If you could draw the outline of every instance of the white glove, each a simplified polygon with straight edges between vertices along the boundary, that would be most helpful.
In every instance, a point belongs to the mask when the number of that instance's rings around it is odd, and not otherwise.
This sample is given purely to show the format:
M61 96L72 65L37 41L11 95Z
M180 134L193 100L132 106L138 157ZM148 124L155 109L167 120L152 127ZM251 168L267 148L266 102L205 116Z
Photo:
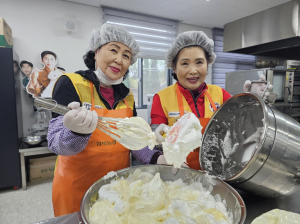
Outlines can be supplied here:
M87 110L85 107L80 107L80 106L79 102L73 102L68 105L68 106L71 110L64 115L63 120L63 125L70 130L77 133L85 134L89 134L93 132L96 128L98 120L98 116L96 112Z
M165 155L160 155L157 160L157 164L160 165L171 165L169 164L168 164L164 156ZM173 174L176 174L177 173L179 169L174 167L172 169ZM184 162L181 166L181 167L188 168L190 167L185 163Z
M170 128L171 127L165 124L160 124L156 129L154 133L155 133L156 137L156 140L157 144L160 144L165 141L165 137L161 136L164 134L162 133L168 133Z
M263 83L255 83L255 80L251 87L251 82L250 80L246 80L244 86L244 92L247 92L250 87L250 92L258 95L264 99L264 100L269 96L270 92L271 90L272 92L273 86L268 82L267 84ZM260 75L259 77L259 81L266 81L266 79L264 75Z

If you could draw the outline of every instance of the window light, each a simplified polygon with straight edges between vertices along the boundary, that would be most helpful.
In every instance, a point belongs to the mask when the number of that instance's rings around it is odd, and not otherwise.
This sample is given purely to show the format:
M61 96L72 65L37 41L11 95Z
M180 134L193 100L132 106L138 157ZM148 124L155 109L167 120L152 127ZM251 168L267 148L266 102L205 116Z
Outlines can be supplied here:
M150 28L138 26L126 24L113 22L107 21L107 23L120 25L125 26L133 27L143 29L156 31L163 32L167 32L169 31L163 30L162 30Z

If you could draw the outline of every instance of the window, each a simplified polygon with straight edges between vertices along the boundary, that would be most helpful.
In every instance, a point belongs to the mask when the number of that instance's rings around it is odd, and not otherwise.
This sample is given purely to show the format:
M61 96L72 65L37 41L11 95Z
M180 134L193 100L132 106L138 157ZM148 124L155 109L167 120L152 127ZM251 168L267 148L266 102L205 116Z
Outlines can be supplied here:
M155 94L159 91L165 88L172 83L168 83L169 76L170 72L166 65L165 60L147 59L140 58L137 62L129 68L130 71L127 78L125 79L124 84L132 91L135 100L135 104L137 108L145 108L147 104L147 94Z
M163 60L167 51L175 39L177 35L177 31L178 21L146 15L117 9L107 7L103 7L104 19L106 23L114 24L123 27L133 35L140 46L140 58L147 58L158 59Z
M147 94L154 94L163 89L167 87L167 70L165 60L145 59L143 59L143 84L142 82L143 88L143 105L147 105Z
M125 86L129 88L132 92L134 96L135 102L136 107L139 107L138 103L139 95L138 91L139 81L138 66L138 62L136 62L136 63L129 67L129 73L127 77L124 81Z

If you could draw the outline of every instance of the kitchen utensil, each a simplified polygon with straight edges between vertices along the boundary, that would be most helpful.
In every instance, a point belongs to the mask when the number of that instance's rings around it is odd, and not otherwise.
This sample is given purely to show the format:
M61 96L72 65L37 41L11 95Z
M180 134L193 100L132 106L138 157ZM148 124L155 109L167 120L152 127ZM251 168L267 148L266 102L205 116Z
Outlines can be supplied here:
M139 150L147 146L144 141L139 140L142 139L149 139L148 135L151 133L151 129L148 123L147 123L142 119L137 118L139 122L139 124L130 123L125 120L120 118L102 117L98 117L97 128L116 140L127 148L134 150ZM34 98L34 106L44 108L52 111L59 114L63 115L71 110L67 107L62 105L57 104L57 102L52 101L41 98ZM135 118L130 118L133 119ZM147 143L148 145L148 140Z
M204 132L200 154L200 165L205 171L226 181L234 187L267 197L271 197L289 195L299 189L300 179L300 124L290 117L264 102L262 98L254 94L248 93L243 93L234 96L225 102L214 114L211 118ZM223 142L222 147L218 145L219 140ZM228 156L224 157L223 150Z
M207 176L204 172L186 168L179 168L178 174L174 175L172 172L172 166L158 165L145 165L143 166L136 166L127 168L117 171L118 177L126 177L137 169L139 169L143 172L148 172L154 175L159 171L162 181L174 181L181 178L185 183L189 183L200 178L200 180L205 188L214 187L211 193L214 197L214 195L220 195L221 199L226 201L227 210L232 212L233 216L233 224L240 224L244 223L246 216L246 210L244 202L240 195L230 186L221 180L217 178L213 178L214 185L212 186L208 180ZM80 212L84 223L87 224L89 223L89 211L91 207L95 202L98 198L98 191L103 185L108 184L115 178L113 177L105 180L102 178L93 184L86 192L81 202Z
M23 137L23 142L28 146L37 146L41 144L46 140L46 136L28 136L24 138Z
M264 68L274 68L278 65L279 61L278 60L274 61L275 60L267 61L260 60L256 62L255 61L254 65L257 69Z

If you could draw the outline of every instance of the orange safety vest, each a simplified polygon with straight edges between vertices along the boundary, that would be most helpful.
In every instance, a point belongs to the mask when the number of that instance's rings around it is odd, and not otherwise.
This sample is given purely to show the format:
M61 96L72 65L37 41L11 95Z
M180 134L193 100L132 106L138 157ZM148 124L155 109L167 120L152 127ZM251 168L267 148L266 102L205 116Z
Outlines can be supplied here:
M165 91L163 90L158 93L160 97L161 103L166 116L168 119L168 125L171 126L176 122L178 118L184 115L185 111L192 112L186 100L182 94L177 83L174 85L170 86L168 90ZM202 127L202 135L212 115L217 109L216 104L220 106L223 102L222 88L212 85L208 85L208 90L205 90L204 95L205 93L205 118L198 118ZM194 169L199 170L201 169L199 161L199 147L192 152L188 155L187 160L187 164L190 168ZM177 117L171 115L177 113L176 110L179 110L179 116ZM169 94L174 91L174 87L177 94ZM174 105L174 100L177 100L178 105ZM213 99L211 96L212 93Z
M69 156L59 156L54 178L52 192L52 198L55 217L75 212L80 210L80 204L83 196L90 186L109 172L112 171L116 171L130 166L130 150L126 148L115 140L110 137L103 132L96 128L88 142L86 148L78 154ZM101 108L95 108L93 89L93 85L90 81L91 99L92 103L91 110L95 110L99 116L106 117L120 118L131 117L133 116L133 111L128 105L126 99L123 100L127 108L112 110Z

